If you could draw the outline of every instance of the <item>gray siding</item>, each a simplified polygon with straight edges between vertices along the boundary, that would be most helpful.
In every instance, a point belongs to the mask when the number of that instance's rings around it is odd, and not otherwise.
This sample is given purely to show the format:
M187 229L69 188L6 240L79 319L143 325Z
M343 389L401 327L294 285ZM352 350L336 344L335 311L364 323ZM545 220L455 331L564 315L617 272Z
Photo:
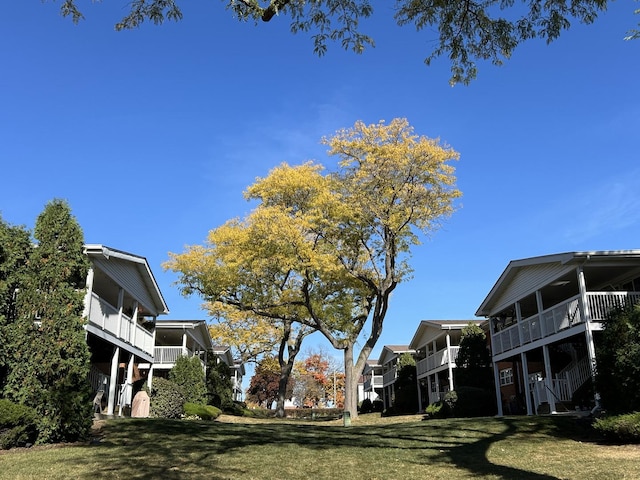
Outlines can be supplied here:
M149 312L153 315L159 315L157 311L146 283L138 268L135 263L129 262L113 257L109 259L94 257L93 261L97 268L101 269L128 293L132 297L136 300Z
M576 267L563 265L555 262L524 267L518 270L512 279L509 281L509 285L503 292L494 302L494 307L491 311L495 314L515 303L517 301L529 295L567 273Z

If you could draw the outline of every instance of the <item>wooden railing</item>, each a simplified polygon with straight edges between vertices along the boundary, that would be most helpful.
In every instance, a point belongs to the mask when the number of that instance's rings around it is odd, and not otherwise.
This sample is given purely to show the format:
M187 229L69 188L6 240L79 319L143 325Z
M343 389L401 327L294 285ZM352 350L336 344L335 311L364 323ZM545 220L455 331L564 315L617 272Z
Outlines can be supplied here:
M459 352L459 346L451 346L451 347L439 350L423 359L417 362L416 367L418 376L420 376L437 369L442 366L447 365L451 362L454 366Z
M119 313L117 309L94 293L92 293L90 307L89 322L103 330L109 332L117 338L136 347L150 355L153 355L153 334L126 315L122 314L119 326Z
M577 295L540 313L527 318L503 330L497 332L492 335L494 354L500 354L536 340L553 335L561 331L572 327L585 321L582 315L580 296ZM591 321L602 321L612 309L640 302L640 292L589 292L586 297Z

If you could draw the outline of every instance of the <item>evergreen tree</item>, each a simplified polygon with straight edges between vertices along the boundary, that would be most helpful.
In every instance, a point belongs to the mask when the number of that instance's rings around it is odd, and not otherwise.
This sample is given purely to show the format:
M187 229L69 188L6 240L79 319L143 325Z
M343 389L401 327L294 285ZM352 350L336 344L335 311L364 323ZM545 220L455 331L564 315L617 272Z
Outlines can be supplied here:
M184 356L180 356L176 361L174 366L169 373L169 380L178 385L184 393L186 402L200 404L205 403L206 397L205 374L200 358L195 356L191 357Z
M208 404L215 406L223 410L229 410L233 405L233 383L231 370L227 364L214 358L209 363L207 371L207 378L206 380Z
M474 387L479 388L492 388L493 384L493 378L491 370L491 355L487 345L486 336L483 330L478 326L472 323L470 323L463 328L458 355L456 361L455 379L456 389L460 386Z
M10 347L12 351L5 393L12 400L33 407L39 415L39 443L76 440L86 435L91 425L91 412L90 389L87 379L90 366L90 355L85 338L84 321L82 317L85 281L89 266L88 260L83 252L83 234L67 203L60 200L54 200L47 205L36 221L34 235L37 245L31 250L23 284L17 296L17 317Z
M614 413L628 413L640 410L640 305L629 309L614 311L604 323L601 336L596 344L597 362L596 387L601 397L603 407L608 411Z
M397 377L394 385L395 389L395 397L393 406L397 413L416 413L418 410L418 394L416 377L417 377L416 363L414 357L409 353L402 353L399 358L397 368Z
M31 247L30 234L26 228L8 225L0 216L0 398L6 382L11 355L10 347L13 341L12 331L14 328L17 315L16 306L16 298L20 287L23 282L28 258Z

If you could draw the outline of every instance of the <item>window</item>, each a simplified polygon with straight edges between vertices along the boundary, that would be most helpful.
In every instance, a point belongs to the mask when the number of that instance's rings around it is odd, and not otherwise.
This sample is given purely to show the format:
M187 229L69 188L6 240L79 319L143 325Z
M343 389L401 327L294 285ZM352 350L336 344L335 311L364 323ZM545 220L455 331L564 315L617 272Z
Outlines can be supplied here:
M508 368L506 369L500 370L499 374L500 376L500 385L508 385L513 384L513 370L512 368Z

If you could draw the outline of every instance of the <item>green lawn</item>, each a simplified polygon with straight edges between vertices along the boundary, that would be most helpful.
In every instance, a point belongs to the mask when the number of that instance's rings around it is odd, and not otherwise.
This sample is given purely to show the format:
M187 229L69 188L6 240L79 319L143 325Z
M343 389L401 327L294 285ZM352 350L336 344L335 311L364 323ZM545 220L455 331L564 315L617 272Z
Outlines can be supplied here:
M174 421L151 419L112 420L106 423L92 444L21 449L0 453L0 479L94 479L111 478L134 479L364 479L466 479L470 478L519 480L572 479L640 479L640 446L603 445L589 438L573 417L523 417L440 420L423 421L421 416L386 418L373 414L362 416L346 428L338 421L316 423L272 420L247 420L224 416L217 422Z

